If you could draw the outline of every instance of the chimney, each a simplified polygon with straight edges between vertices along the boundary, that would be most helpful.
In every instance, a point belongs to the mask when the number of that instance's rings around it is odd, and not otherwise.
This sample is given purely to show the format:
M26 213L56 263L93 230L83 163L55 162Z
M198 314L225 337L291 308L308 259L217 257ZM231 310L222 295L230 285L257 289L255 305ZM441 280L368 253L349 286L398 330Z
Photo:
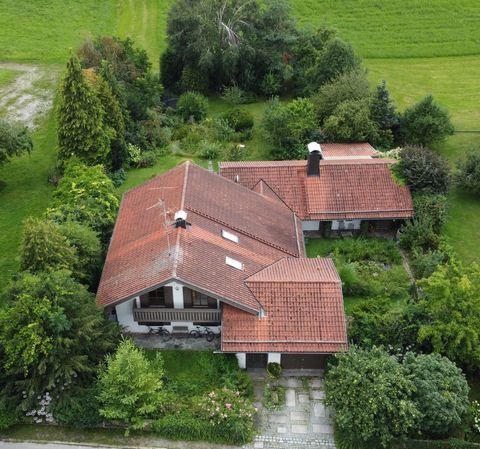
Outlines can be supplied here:
M187 214L184 210L180 210L176 212L174 217L175 223L174 222L175 228L181 228L186 229L188 223L187 222Z
M320 160L323 159L321 147L317 142L310 142L308 145L309 152L307 166L307 176L313 176L320 177Z

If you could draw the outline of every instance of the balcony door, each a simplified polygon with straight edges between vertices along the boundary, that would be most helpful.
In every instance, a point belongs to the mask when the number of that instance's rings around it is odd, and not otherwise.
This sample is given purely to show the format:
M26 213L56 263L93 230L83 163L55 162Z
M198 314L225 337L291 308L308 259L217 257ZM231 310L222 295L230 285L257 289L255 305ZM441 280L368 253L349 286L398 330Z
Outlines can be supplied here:
M155 308L173 308L173 292L172 287L160 287L141 296L141 301L142 307Z
M217 309L217 300L208 296L208 295L186 288L184 288L184 307L187 308L210 309Z

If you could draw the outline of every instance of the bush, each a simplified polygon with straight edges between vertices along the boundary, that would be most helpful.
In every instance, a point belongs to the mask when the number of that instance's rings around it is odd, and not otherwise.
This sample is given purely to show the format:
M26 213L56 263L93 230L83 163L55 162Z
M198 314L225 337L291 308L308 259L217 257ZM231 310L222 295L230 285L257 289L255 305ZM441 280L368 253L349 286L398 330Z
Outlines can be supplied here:
M220 143L216 142L203 141L199 146L198 151L198 156L203 159L210 160L217 159L219 155L222 151L222 146Z
M27 127L15 124L11 124L3 120L0 120L0 165L6 162L12 155L19 155L25 152L29 153L33 148L33 143Z
M416 146L410 146L404 148L400 153L400 161L397 168L400 174L412 191L424 191L439 194L445 194L448 190L450 183L450 172L448 164L441 156L429 149Z
M400 119L400 126L399 139L402 143L426 146L444 139L449 135L452 135L454 131L453 125L451 124L448 112L437 104L432 96L428 95L418 103L406 109Z
M335 354L336 365L330 368L325 377L326 406L333 406L335 412L334 419L335 424L342 433L349 436L350 441L364 444L365 447L371 447L372 441L379 441L385 448L395 436L405 436L414 427L418 414L416 406L410 397L414 389L414 384L405 374L405 368L394 358L381 349L375 347L370 350L364 350L351 346L347 353Z
M385 264L398 264L403 261L396 245L393 241L381 239L352 238L354 239L347 239L336 243L333 252L342 256L347 262L364 261L373 261Z
M418 194L414 195L413 202L415 217L418 221L424 222L427 221L431 222L433 230L437 233L440 233L447 219L447 211L448 207L447 198L445 195L437 194L427 194Z
M409 221L404 224L400 230L399 244L403 249L410 250L416 249L424 251L435 250L439 247L441 240L440 236L435 232L432 221L431 219L418 220L414 219L413 221Z
M12 426L18 422L17 417L14 411L12 410L8 410L3 407L0 404L0 430L4 430Z
M395 449L480 449L480 444L473 443L457 439L439 440L425 440L405 439L407 440L397 441L392 447Z
M208 110L208 99L204 96L198 93L194 92L186 92L180 96L178 101L177 108L178 114L182 117L185 122L192 119L197 122L201 121L206 117Z
M52 407L52 412L56 422L63 425L67 425L79 428L92 428L97 427L101 424L103 420L99 413L100 404L96 396L97 392L95 386L90 388L82 389L74 392L70 392L61 402L54 403Z
M155 152L151 151L147 151L141 153L139 161L137 164L138 169L139 168L145 168L153 166L156 162L158 158L158 156Z
M458 171L455 177L458 187L463 190L477 195L480 194L480 154L478 150L470 149L466 155L466 159L458 163Z
M222 94L222 98L230 105L236 105L248 103L249 99L247 95L239 86L233 85L234 86L225 87Z
M447 263L452 257L452 250L444 244L439 246L439 249L431 250L424 252L419 249L414 248L410 260L410 265L416 279L426 278L432 275L440 265Z
M267 372L270 377L274 379L279 379L281 375L282 371L282 368L280 364L275 362L271 362L267 364Z
M248 131L252 129L254 125L254 119L251 113L244 109L234 108L224 113L222 117L235 132L243 132Z
M275 384L266 384L264 389L263 402L264 406L268 409L274 409L281 408L285 403L285 387Z
M469 388L465 377L459 368L448 359L437 354L421 354L417 355L410 353L405 356L403 363L409 375L413 380L416 389L412 397L420 413L416 428L421 433L437 437L448 436L459 430L469 409L468 393Z
M204 441L210 441L214 442L221 441L228 442L228 435L225 435L225 441L217 435L212 425L205 421L190 416L176 415L167 415L155 420L152 424L152 429L162 437L173 440Z
M242 144L231 144L229 145L228 145L224 153L224 159L228 161L240 161L245 160L248 154L246 147L246 145Z

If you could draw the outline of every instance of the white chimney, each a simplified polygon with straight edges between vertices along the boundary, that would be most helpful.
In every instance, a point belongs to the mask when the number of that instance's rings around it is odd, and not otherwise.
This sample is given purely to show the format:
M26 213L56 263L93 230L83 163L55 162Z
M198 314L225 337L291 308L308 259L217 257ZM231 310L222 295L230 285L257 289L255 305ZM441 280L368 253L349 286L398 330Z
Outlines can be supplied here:
M317 151L320 153L322 153L321 147L319 143L315 142L311 142L307 145L309 152L309 153L313 153L311 152Z
M176 212L174 216L175 221L179 220L185 220L186 222L187 216L187 212L183 210L180 210Z

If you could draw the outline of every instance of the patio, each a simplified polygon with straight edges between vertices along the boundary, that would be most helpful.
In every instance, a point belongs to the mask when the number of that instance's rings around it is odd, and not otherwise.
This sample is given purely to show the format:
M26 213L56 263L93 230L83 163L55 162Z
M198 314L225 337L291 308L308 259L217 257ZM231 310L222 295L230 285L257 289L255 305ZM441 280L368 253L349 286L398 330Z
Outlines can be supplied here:
M194 350L201 351L210 350L215 351L220 350L220 338L215 338L212 342L208 342L205 337L196 338L190 337L186 334L174 334L169 341L165 341L162 336L154 334L127 334L132 337L136 344L141 347L147 349L183 350Z

